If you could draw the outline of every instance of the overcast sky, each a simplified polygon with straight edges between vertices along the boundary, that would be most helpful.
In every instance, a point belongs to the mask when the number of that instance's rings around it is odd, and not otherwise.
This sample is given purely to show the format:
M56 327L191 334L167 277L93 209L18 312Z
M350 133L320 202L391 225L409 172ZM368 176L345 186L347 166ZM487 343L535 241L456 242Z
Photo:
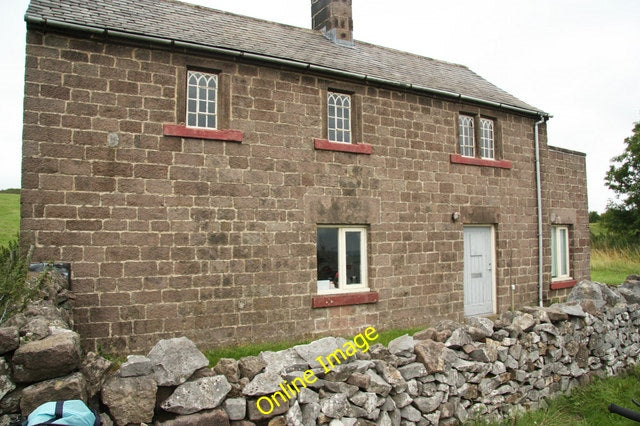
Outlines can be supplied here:
M549 144L587 153L589 209L603 211L612 195L604 186L604 177L611 158L623 151L625 138L631 135L634 122L640 121L640 0L627 0L353 0L354 37L359 40L465 65L486 79L524 101L553 115L549 123ZM2 0L0 29L4 50L0 82L0 121L5 133L0 171L0 188L20 187L20 170L25 24L23 18L28 4L27 0ZM306 28L310 27L310 0L192 0L191 2L227 11Z

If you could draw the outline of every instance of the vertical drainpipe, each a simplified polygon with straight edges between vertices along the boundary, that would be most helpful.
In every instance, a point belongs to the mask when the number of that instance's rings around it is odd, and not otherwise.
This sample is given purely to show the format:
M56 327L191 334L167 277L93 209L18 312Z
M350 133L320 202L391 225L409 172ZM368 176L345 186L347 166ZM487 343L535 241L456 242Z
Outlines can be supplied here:
M540 152L539 129L539 125L546 121L545 117L540 116L540 121L536 122L534 126L535 154L536 176L537 213L538 221L538 276L539 306L543 308L543 233L542 210L542 196L541 179Z

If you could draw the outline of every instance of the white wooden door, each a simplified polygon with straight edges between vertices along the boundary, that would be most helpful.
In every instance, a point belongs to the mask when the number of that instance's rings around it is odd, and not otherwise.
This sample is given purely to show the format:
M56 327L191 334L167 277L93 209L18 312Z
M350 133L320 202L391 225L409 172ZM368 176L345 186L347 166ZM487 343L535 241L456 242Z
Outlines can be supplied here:
M494 265L493 228L489 226L464 226L464 312L466 316L490 314L494 313Z

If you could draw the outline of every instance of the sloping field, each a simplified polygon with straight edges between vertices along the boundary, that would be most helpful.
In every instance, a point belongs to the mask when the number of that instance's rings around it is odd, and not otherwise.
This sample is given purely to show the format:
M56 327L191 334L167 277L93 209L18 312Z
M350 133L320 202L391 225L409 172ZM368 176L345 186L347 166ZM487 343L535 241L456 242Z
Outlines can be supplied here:
M20 221L20 194L4 193L0 193L0 246L4 246L12 239L16 238L19 231Z

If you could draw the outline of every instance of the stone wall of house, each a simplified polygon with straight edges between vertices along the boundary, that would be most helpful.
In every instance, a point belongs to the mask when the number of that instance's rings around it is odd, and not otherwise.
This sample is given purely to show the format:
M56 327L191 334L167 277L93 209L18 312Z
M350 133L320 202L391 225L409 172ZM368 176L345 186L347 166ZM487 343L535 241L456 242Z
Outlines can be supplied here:
M533 127L536 118L347 80L329 80L313 73L265 66L247 61L127 44L117 39L95 39L83 34L59 34L30 27L27 38L25 82L21 240L36 247L36 259L65 261L72 264L73 287L76 297L75 326L87 350L146 352L158 339L184 335L203 347L336 334L349 335L370 324L385 328L433 324L441 319L463 320L463 225L493 225L496 243L496 311L537 303L537 240ZM312 308L316 289L316 231L321 224L366 226L368 230L368 286L377 296L366 303ZM242 132L242 143L166 136L163 125L183 123L186 67L219 71L224 127ZM456 151L457 116L461 113L486 115L496 121L498 157L512 162L512 168L457 164L450 158ZM325 138L323 106L328 88L354 94L354 135L373 149L371 155L315 149L314 139ZM586 193L586 185L562 193L557 200L571 200ZM573 268L577 280L588 277L588 266L578 261Z
M350 340L328 337L277 352L266 352L239 360L221 359L214 368L208 368L208 360L189 339L182 337L159 341L146 356L132 355L114 372L110 363L92 353L82 358L77 333L62 330L58 322L48 323L52 333L25 343L32 320L0 328L0 424L20 415L25 416L43 401L81 398L101 413L104 424L221 425L404 425L460 424L476 418L501 419L524 411L546 406L545 398L565 393L596 375L612 375L637 364L640 359L640 276L630 276L620 288L584 281L573 289L566 303L505 313L495 322L485 318L472 318L462 325L449 320L411 336L401 336L385 346L375 343L377 336L372 326Z
M588 278L590 269L590 235L588 219L588 203L587 194L585 190L587 182L586 173L586 156L582 153L550 146L543 161L542 167L545 197L545 208L547 216L543 222L547 225L565 225L569 227L570 249L570 266L573 270L578 271L576 279ZM570 292L571 288L563 288L546 291L544 296L548 300L561 300ZM548 289L553 286L551 281L550 266L545 269L545 282L549 285ZM550 231L545 226L545 239L549 238ZM547 242L545 256L550 256L549 244Z

